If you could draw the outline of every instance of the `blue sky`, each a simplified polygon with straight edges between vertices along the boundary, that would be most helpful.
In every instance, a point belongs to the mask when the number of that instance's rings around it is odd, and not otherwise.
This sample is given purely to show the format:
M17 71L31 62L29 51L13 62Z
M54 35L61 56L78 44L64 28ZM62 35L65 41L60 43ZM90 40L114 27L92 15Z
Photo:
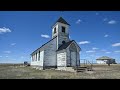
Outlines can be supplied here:
M0 11L0 63L20 63L25 61L29 61L30 63L30 54L36 49L51 39L51 32L52 28L51 27L57 19L61 16L71 25L69 31L71 40L75 40L78 43L82 50L80 54L80 58L83 59L87 59L91 61L96 62L96 58L103 56L109 56L116 59L116 62L120 63L120 11L66 11L62 12L58 11Z

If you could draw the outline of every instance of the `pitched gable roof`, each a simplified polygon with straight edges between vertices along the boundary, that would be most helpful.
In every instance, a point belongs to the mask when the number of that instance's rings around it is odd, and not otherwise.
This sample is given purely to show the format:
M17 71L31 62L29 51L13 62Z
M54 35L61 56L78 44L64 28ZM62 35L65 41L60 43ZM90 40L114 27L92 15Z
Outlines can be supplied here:
M57 51L59 51L65 49L73 42L77 43L76 42L73 40L72 40L68 42L63 44L59 47ZM80 49L81 51L81 49L78 45L78 43L77 45Z
M31 55L36 51L41 48L42 48L46 45L57 37L57 36L47 42L37 49L31 53Z
M110 60L114 59L106 56L103 56L97 59L95 60Z
M55 23L56 24L58 22L66 24L70 26L70 24L65 21L61 16Z
M57 51L59 51L67 48L74 40L70 41L61 45L58 49Z

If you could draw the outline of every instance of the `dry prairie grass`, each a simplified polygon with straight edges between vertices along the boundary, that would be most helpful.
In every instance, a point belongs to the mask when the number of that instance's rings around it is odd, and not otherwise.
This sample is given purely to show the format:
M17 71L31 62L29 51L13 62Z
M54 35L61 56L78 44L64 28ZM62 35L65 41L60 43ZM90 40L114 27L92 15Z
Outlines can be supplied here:
M15 65L0 65L0 79L120 79L120 65L118 64L114 64L116 65L107 66L109 65L93 65L93 71L91 71L76 73L63 71L51 70L37 70L30 67L22 67L19 65L13 66Z

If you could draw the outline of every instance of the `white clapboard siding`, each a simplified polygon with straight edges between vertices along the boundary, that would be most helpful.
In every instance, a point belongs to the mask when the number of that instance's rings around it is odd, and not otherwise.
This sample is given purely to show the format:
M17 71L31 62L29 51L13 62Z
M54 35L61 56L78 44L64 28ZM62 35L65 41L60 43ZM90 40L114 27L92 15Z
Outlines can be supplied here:
M44 66L57 66L56 55L56 48L57 48L56 44L57 46L56 42L57 44L56 37L55 39L48 43L44 49L45 50L44 55L45 55L44 58Z
M60 67L58 66L62 67L60 66L66 66L66 52L61 52L63 53L58 53L57 56L57 66Z

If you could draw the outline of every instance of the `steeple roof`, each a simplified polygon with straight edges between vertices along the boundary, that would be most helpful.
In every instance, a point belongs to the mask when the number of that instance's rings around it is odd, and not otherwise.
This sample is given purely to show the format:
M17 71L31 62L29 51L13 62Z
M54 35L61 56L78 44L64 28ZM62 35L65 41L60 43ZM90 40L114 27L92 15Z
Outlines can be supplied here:
M54 23L56 24L58 22L69 25L70 26L70 24L69 24L61 17Z

